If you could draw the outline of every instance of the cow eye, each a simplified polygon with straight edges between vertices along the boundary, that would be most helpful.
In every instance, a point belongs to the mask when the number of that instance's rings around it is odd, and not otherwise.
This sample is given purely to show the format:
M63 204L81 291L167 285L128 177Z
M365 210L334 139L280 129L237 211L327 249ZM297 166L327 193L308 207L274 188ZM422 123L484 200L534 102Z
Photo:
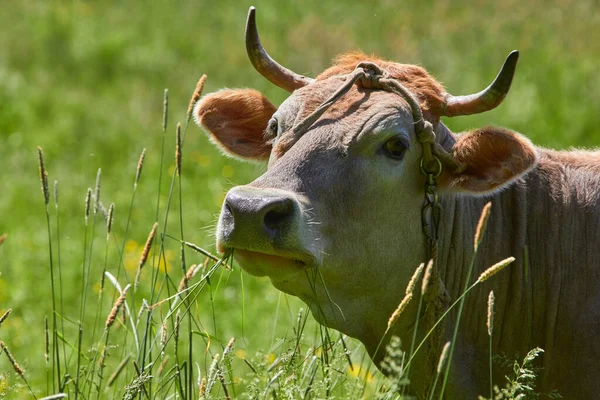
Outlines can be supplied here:
M275 118L271 118L268 123L266 130L267 135L270 137L276 137L278 133L278 120Z
M382 146L382 150L386 156L395 160L401 160L407 148L405 141L400 137L396 136L388 139Z

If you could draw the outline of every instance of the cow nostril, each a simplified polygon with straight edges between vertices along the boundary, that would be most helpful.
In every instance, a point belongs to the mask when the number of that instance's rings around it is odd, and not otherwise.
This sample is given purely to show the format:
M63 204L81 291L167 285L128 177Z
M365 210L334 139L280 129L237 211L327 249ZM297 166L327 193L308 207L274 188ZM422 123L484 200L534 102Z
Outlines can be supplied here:
M265 227L272 231L278 230L292 217L293 211L293 207L291 202L285 202L284 204L280 204L278 207L267 212L264 217L264 223Z
M290 214L278 211L270 211L265 215L264 219L264 223L266 227L272 230L278 227L286 220L289 215Z

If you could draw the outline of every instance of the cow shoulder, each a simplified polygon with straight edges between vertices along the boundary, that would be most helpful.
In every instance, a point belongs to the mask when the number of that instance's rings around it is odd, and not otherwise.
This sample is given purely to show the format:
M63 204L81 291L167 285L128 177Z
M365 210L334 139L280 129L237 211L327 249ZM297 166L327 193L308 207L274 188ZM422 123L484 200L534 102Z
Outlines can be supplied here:
M480 194L488 193L502 189L532 169L536 164L538 160L537 152L531 142L522 135L502 128L492 127L486 127L458 135L457 140L452 149L453 156L465 168L461 173L445 172L440 179L440 184L444 189L452 192Z
M202 126L208 131L213 142L227 154L236 157L252 160L267 160L271 151L270 141L265 138L264 132L270 119L277 109L269 100L258 91L251 89L225 89L208 95L199 100L194 108L194 117L197 124Z

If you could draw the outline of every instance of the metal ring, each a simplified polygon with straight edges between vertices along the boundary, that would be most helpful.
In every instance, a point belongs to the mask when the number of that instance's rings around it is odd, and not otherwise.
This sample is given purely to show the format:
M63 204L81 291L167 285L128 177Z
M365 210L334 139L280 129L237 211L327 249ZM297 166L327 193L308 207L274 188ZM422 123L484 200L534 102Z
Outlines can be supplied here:
M433 154L433 158L437 163L438 168L436 173L433 173L425 170L424 163L424 158L421 158L420 164L420 168L421 172L425 175L433 175L434 179L440 176L442 172L443 167L441 162L439 158Z

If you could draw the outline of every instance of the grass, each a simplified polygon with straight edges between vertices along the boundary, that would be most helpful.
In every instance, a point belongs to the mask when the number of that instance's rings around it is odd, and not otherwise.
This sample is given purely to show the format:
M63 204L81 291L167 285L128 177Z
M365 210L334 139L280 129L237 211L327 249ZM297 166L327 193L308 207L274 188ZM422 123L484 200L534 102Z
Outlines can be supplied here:
M191 1L146 5L132 1L112 4L31 1L13 4L1 13L0 61L0 234L8 234L0 247L0 314L13 310L0 326L0 338L25 372L26 379L38 397L56 392L63 385L65 372L75 379L78 360L87 377L81 398L95 398L101 371L105 397L139 390L147 375L136 375L133 359L141 369L152 359L155 374L164 361L163 372L144 386L153 393L188 393L198 387L198 367L221 397L225 394L219 376L223 376L232 397L259 397L274 391L300 397L311 391L355 397L394 386L373 371L359 345L349 339L343 344L338 333L325 331L313 322L297 300L279 293L266 280L245 277L236 265L231 271L218 267L209 280L196 275L179 306L184 317L162 305L162 312L151 313L143 307L142 298L150 305L174 295L186 266L204 263L205 257L189 249L181 263L181 238L213 253L213 230L226 188L258 177L265 167L241 163L221 156L196 127L190 126L184 136L182 174L175 179L175 127L178 120L185 125L187 105L197 79L207 73L205 93L224 87L250 86L260 90L277 105L286 95L260 77L247 62L243 41L244 18L249 5ZM600 144L598 111L600 84L596 69L600 63L599 18L594 1L520 2L513 0L490 4L466 2L365 3L356 1L330 4L313 0L301 3L265 1L255 3L265 46L277 60L301 73L315 76L340 52L358 48L390 59L424 65L455 94L477 91L491 79L507 53L517 47L522 53L512 91L502 107L483 115L445 121L455 131L491 123L524 132L534 143L551 147L592 146ZM131 312L105 332L100 327L120 292L107 280L99 298L105 267L122 287L135 276L144 243L154 222L159 222L159 238L142 273L139 291L130 290L127 299ZM102 210L85 220L85 199L88 186L94 191L98 168L102 169L100 200L106 209L114 202L114 223L108 241ZM5 356L0 356L0 392L9 397L30 393ZM43 148L48 174L49 205L40 193L36 170L36 145ZM162 130L163 90L169 88L170 110L167 130ZM210 371L214 354L222 354L231 337L236 337L235 348ZM159 335L165 321L169 339L163 359ZM134 187L141 150L147 149L142 175ZM45 363L45 317L48 321L50 361ZM53 182L58 180L60 201L54 203ZM148 348L137 351L135 334ZM336 344L329 353L321 349L330 340ZM290 370L297 371L296 379L284 381ZM174 345L178 325L181 329L176 351ZM104 348L104 365L97 366ZM74 395L73 382L66 386ZM190 358L190 336L194 344ZM84 292L87 306L81 307Z

